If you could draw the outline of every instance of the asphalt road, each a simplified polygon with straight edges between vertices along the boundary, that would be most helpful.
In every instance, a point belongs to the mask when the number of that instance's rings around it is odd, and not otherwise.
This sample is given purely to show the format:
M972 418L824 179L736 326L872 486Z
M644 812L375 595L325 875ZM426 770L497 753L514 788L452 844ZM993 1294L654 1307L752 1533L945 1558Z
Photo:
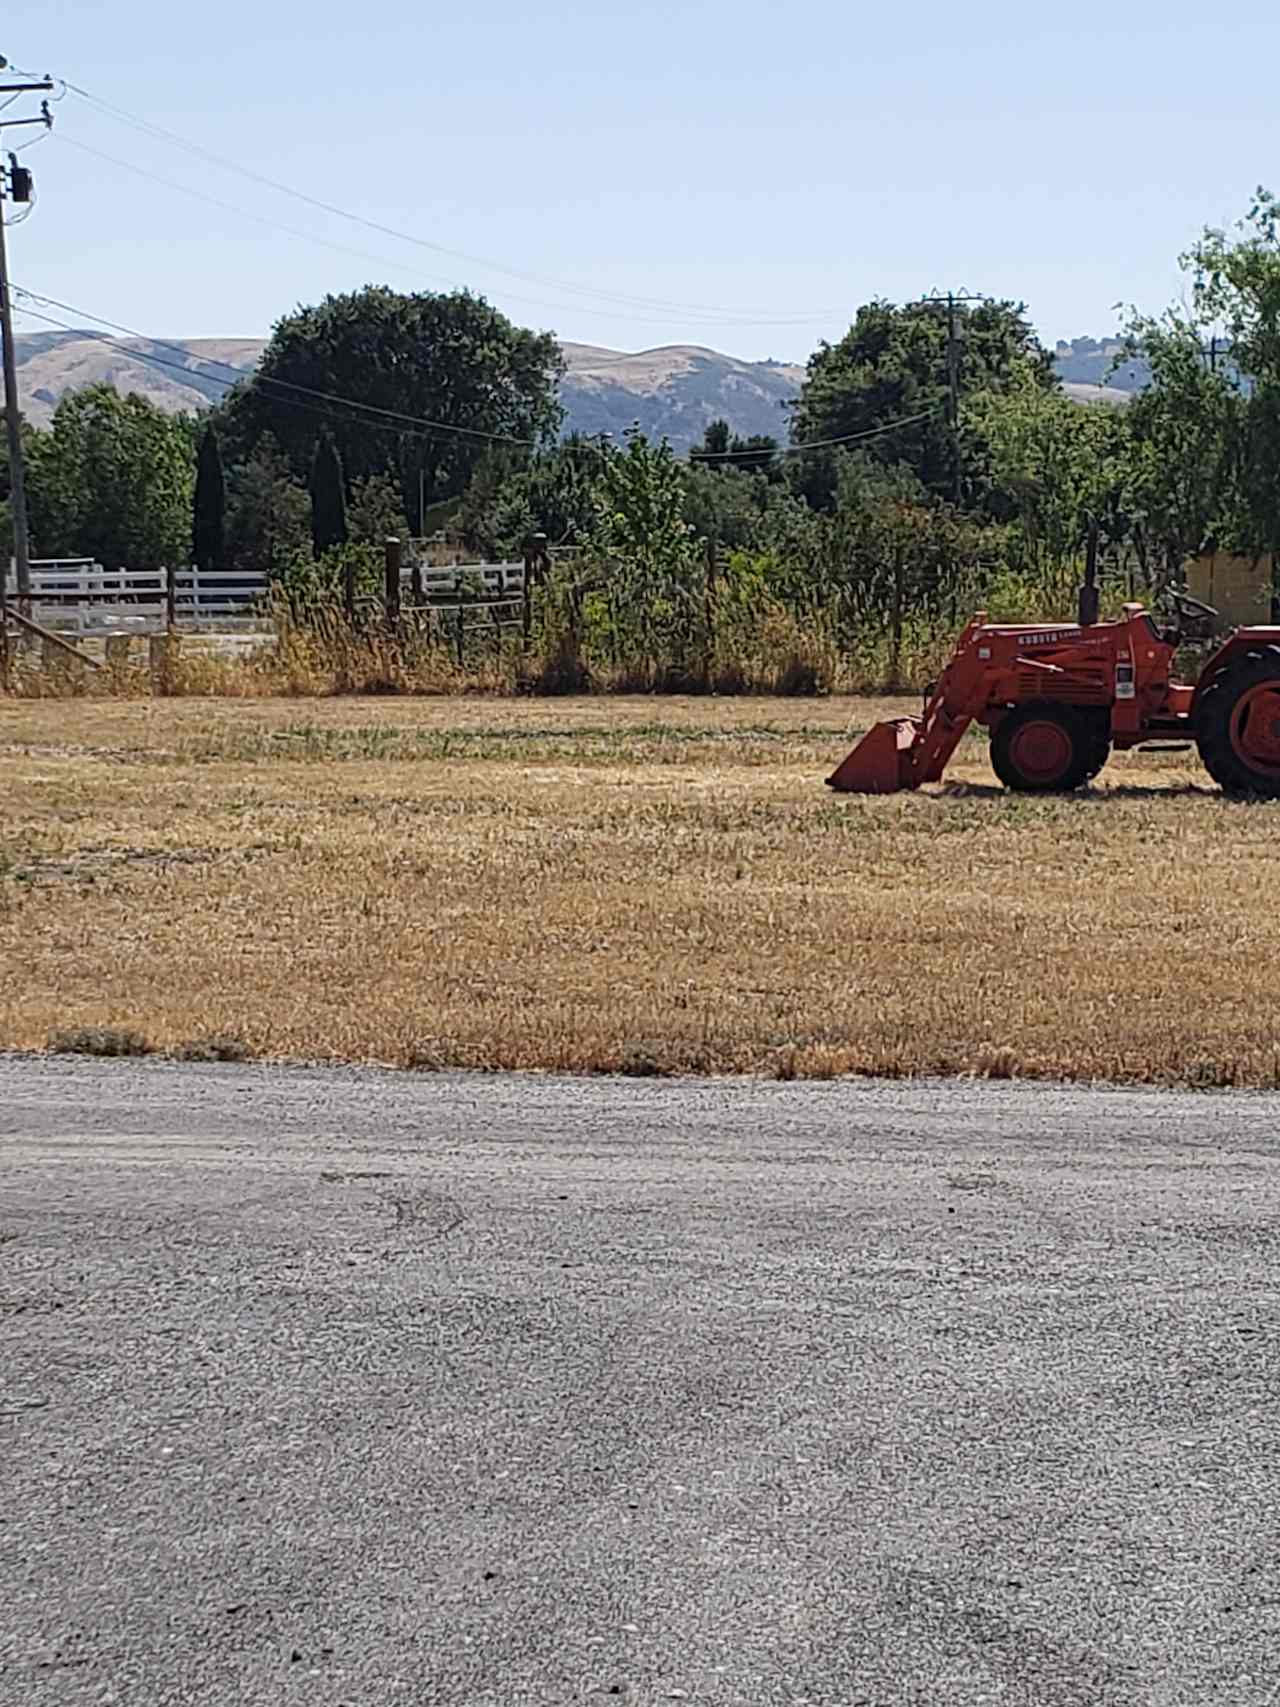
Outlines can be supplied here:
M678 1085L0 1060L0 1702L359 1704L690 1703L860 1705L1236 1703L1280 1702L1280 1099L967 1085Z

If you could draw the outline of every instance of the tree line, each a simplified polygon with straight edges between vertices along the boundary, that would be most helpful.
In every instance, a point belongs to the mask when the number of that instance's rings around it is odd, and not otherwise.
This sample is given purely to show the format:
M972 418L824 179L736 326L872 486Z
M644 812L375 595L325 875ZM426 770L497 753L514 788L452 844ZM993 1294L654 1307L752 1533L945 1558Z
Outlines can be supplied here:
M886 677L903 674L910 653L980 600L996 614L1050 616L1065 610L1091 528L1114 584L1151 597L1180 576L1188 557L1209 545L1255 554L1275 551L1280 533L1280 203L1261 190L1235 231L1205 231L1181 259L1191 285L1185 303L1157 316L1129 315L1117 361L1141 352L1153 378L1126 407L1074 403L1019 303L865 303L844 336L812 353L801 392L776 437L735 438L725 422L713 423L686 462L634 431L621 443L560 436L561 355L553 336L521 328L471 292L405 294L374 286L297 310L277 323L258 370L202 417L168 417L148 401L98 385L63 397L47 429L25 428L34 552L140 567L192 559L206 567L259 568L293 585L322 584L348 551L446 526L479 555L517 555L532 534L577 549L574 571L550 590L579 650L659 677L702 672L733 625L774 620L843 648L880 647Z

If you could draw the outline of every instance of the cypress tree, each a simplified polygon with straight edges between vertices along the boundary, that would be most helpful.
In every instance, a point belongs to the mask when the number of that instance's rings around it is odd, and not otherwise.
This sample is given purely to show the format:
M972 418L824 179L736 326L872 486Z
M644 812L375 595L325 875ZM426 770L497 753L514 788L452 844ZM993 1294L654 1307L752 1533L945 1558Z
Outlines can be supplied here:
M311 468L310 485L313 552L318 557L328 548L345 545L348 537L343 473L340 457L332 435L326 430L317 443Z
M225 481L220 444L212 426L206 429L199 446L193 508L193 559L197 570L210 571L224 567L225 531Z

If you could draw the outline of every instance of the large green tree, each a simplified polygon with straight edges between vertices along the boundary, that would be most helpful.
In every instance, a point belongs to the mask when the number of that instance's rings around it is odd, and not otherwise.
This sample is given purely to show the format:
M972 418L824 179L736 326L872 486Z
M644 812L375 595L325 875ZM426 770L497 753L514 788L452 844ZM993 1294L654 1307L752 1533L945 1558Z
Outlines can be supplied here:
M1113 512L1127 480L1128 422L1124 411L1104 404L1078 405L1062 392L1046 390L1024 375L1003 392L982 391L966 405L963 419L971 457L985 460L986 508L996 520L1017 522L1018 566L1041 574L1047 569L1067 570L1082 551L1092 518L1101 521Z
M1247 215L1233 234L1209 229L1181 262L1194 278L1190 324L1204 341L1209 340L1216 398L1225 382L1239 402L1230 412L1230 465L1235 487L1235 503L1230 525L1235 547L1263 551L1280 551L1280 199L1260 188ZM1229 357L1219 365L1212 359L1213 339L1225 344Z
M96 384L61 398L49 429L34 438L30 486L33 538L41 556L90 556L107 566L143 569L185 562L190 549L195 459L194 430L189 419L171 417L137 394L123 396L107 384Z
M299 309L277 323L256 374L226 404L230 429L243 451L269 430L298 476L307 477L320 432L332 431L348 482L376 474L394 475L411 518L420 526L419 508L461 495L486 449L505 438L549 443L561 419L556 389L563 364L554 336L519 328L483 299L468 292L402 294L383 287L370 287Z
M1132 543L1152 584L1179 577L1184 562L1213 539L1228 547L1247 546L1250 531L1236 448L1248 441L1248 399L1238 374L1207 359L1201 329L1180 307L1158 318L1134 318L1130 327L1131 345L1151 367L1151 382L1125 409L1125 499Z
M835 344L825 343L809 358L806 379L793 410L792 437L797 444L876 433L904 420L912 423L864 440L867 455L887 464L901 463L909 467L926 492L945 497L954 496L957 470L950 411L953 350L948 305L930 301L899 306L878 299L861 307L848 333ZM1045 389L1055 386L1051 354L1040 345L1019 303L985 302L955 305L954 367L961 401L1023 381ZM811 501L834 502L837 459L802 458L799 474ZM961 440L960 495L968 503L981 498L979 471Z

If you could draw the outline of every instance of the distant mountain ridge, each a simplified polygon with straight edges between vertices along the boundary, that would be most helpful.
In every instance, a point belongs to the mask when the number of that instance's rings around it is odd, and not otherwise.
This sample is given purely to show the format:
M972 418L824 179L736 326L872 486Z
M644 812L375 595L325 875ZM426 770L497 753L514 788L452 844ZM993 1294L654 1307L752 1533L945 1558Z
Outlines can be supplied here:
M620 434L635 423L652 436L667 436L680 452L700 442L708 424L725 417L740 435L768 433L785 440L788 425L782 405L797 395L805 372L799 365L741 361L697 345L674 345L631 354L573 342L562 345L567 371L561 387L566 431ZM15 344L24 412L35 425L46 425L63 394L100 381L143 395L171 413L203 409L226 393L229 381L253 371L266 344L260 339L145 340L120 338L106 344L89 332L68 331L18 335Z
M1125 345L1118 339L1098 340L1087 336L1067 341L1058 341L1054 353L1055 368L1067 393L1080 401L1126 402L1133 394L1147 388L1151 378L1150 368L1144 361L1127 357Z
M560 389L566 412L565 430L591 434L607 432L616 436L635 423L650 437L666 436L677 450L685 451L702 441L707 425L724 418L739 436L769 434L784 442L789 432L785 405L798 395L805 373L803 365L741 361L701 346L677 345L631 354L566 342L562 347L568 369Z
M798 395L806 371L801 364L743 361L699 345L673 345L631 353L570 342L562 345L567 371L561 386L566 431L619 436L634 423L652 437L666 436L681 453L698 444L711 421L724 418L738 435L770 434L785 442L789 426L785 405ZM199 411L225 395L229 381L253 371L266 344L263 339L115 339L109 345L87 330L19 334L15 340L20 391L26 416L36 425L46 425L62 395L104 380L123 392L137 392L168 412ZM1150 380L1143 363L1127 361L1112 375L1111 364L1120 347L1116 342L1081 338L1056 345L1055 364L1069 394L1081 401L1121 403Z

